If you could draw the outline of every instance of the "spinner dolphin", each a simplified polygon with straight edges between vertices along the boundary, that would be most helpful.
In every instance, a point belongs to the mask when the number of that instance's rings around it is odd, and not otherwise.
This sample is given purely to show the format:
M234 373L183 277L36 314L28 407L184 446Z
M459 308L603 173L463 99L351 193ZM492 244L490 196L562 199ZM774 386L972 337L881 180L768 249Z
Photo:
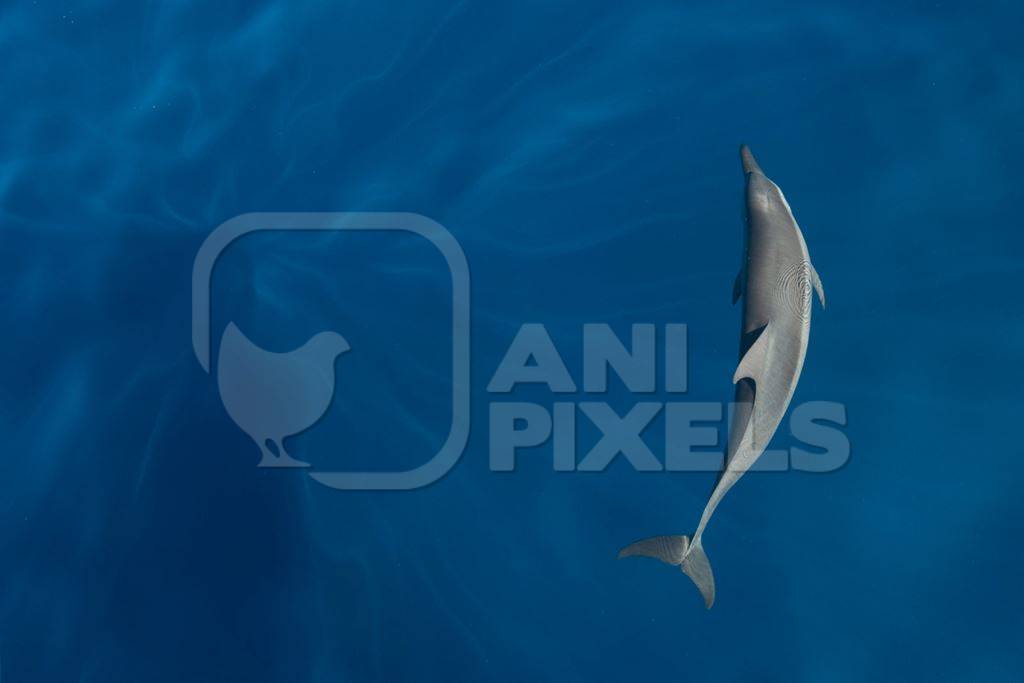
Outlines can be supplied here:
M715 599L715 584L710 564L701 543L706 526L723 497L763 453L786 412L800 376L807 349L810 328L812 288L824 307L825 299L820 279L812 265L803 235L780 188L764 174L746 144L739 150L746 181L746 232L744 261L734 285L733 302L743 299L739 365L734 375L736 407L731 426L725 464L692 537L681 535L646 538L623 548L618 557L647 556L678 566L695 582L709 609Z

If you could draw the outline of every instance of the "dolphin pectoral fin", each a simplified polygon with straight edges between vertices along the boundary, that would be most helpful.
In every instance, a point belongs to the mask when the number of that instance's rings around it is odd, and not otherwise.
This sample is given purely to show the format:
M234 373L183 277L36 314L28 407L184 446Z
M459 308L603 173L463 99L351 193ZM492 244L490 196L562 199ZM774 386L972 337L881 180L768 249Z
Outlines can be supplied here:
M811 273L812 283L820 303L823 309L825 309L826 301L820 277L812 264L810 267Z
M733 381L734 385L744 378L749 378L758 384L765 362L769 344L770 322L761 332L758 337L743 356L734 374Z
M737 274L734 281L732 299L732 303L735 304L743 294L743 285L745 268L741 268Z

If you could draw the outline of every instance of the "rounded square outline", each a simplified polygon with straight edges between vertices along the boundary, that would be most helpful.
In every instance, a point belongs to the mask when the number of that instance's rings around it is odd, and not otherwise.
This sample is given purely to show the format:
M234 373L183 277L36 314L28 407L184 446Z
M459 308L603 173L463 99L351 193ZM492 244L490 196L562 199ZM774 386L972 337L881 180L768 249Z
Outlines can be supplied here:
M254 212L240 215L226 221L213 230L200 247L194 260L192 278L192 346L198 361L205 372L210 373L210 289L213 270L220 255L233 241L247 234L260 231L338 231L343 230L411 232L426 239L440 251L449 267L452 278L452 419L450 431L444 444L428 461L413 469L397 472L310 472L311 477L325 486L343 490L409 490L424 487L440 479L459 461L468 440L470 423L470 282L468 265L463 250L452 234L441 224L423 215L409 212Z

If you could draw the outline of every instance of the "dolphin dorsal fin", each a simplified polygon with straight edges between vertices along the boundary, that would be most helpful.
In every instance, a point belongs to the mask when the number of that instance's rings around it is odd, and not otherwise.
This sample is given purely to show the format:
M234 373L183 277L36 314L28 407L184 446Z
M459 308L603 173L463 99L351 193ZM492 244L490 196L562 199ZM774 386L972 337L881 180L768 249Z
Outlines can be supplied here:
M748 378L752 379L755 383L759 382L764 367L768 349L770 330L770 323L762 329L758 337L743 356L734 374L733 383L738 383L741 379Z
M826 301L822 283L821 282L820 277L813 265L810 265L812 283L822 308L825 308Z

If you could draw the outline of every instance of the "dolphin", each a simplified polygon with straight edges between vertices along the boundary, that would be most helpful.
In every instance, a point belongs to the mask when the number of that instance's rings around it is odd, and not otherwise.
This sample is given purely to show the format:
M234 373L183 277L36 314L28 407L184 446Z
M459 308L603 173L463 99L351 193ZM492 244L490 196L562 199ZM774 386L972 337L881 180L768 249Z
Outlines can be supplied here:
M787 410L797 384L806 354L810 329L812 288L824 308L825 298L820 278L811 263L804 237L780 188L765 175L747 146L741 146L740 155L746 182L745 206L746 220L744 260L734 285L733 303L743 298L739 364L733 378L736 405L730 431L725 463L692 538L684 535L654 537L640 540L620 550L619 557L646 556L677 566L695 582L709 610L715 599L714 576L701 542L707 524L724 496L763 453Z

